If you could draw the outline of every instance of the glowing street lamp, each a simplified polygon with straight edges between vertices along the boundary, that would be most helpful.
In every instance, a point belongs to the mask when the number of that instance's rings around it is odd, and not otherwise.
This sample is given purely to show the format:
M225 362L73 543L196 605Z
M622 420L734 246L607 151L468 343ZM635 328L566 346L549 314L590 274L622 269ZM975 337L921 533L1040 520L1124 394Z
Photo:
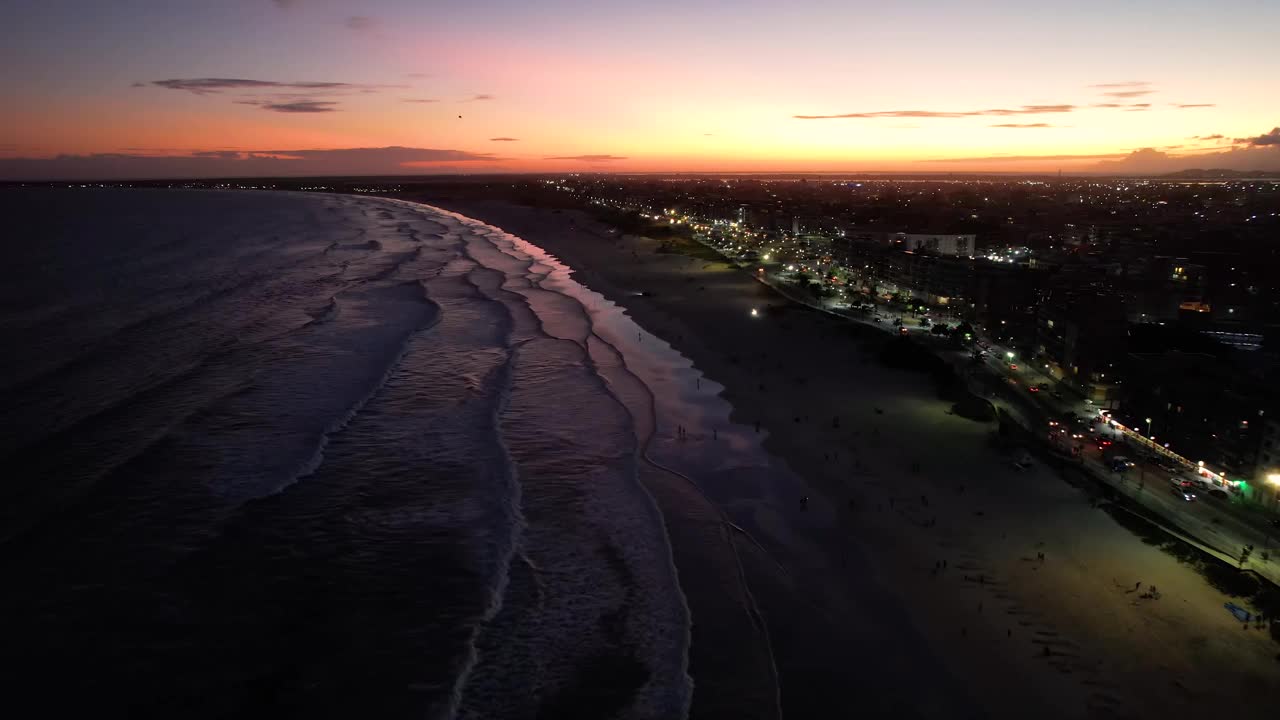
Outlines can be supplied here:
M1148 435L1150 438L1151 434L1151 428L1152 418L1148 416L1145 420L1148 426Z
M1280 473L1271 473L1266 476L1266 482L1276 486L1280 486Z

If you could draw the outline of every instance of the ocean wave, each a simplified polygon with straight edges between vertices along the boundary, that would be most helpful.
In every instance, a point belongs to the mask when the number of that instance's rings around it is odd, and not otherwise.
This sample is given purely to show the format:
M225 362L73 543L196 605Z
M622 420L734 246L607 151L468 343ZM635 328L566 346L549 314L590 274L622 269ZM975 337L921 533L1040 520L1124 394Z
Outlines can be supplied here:
M5 623L15 655L50 643L85 642L95 650L66 660L66 687L103 691L105 708L121 707L127 675L164 688L140 703L213 696L225 715L251 708L261 683L299 713L350 707L463 717L562 715L680 718L690 709L691 610L679 574L703 569L676 566L671 529L693 517L692 537L722 542L718 517L688 492L689 509L655 494L656 483L680 484L648 451L658 423L652 392L628 364L634 348L604 328L613 318L564 288L565 268L522 240L471 220L393 200L273 195L305 209L279 222L243 223L243 246L278 248L240 270L247 277L270 264L272 276L249 281L244 292L133 330L129 357L168 372L169 382L122 381L104 398L77 398L72 418L42 448L75 450L43 466L49 475L73 480L72 464L94 469L95 482L53 514L45 531L23 535L22 554L0 544L0 569L18 570L28 593L7 603L10 618L33 617L28 629ZM86 361L87 377L109 377L100 356ZM210 329L221 318L234 318L225 331ZM130 643L108 642L129 627ZM209 668L197 678L177 668ZM201 341L185 350L177 338Z
M579 613L608 613L612 603L621 601L627 609L617 619L635 629L626 632L628 645L640 638L661 638L673 627L683 628L684 638L672 644L674 656L663 659L650 655L641 660L646 680L637 680L636 686L627 691L627 700L616 700L638 717L680 717L688 711L689 681L672 683L671 672L687 678L688 608L677 600L675 615L684 619L673 623L646 618L656 607L643 610L654 598L643 599L631 594L637 586L662 585L656 578L665 575L667 584L676 589L674 597L679 598L678 582L660 512L637 478L632 460L622 472L627 484L617 487L623 494L605 504L616 508L608 513L613 517L624 507L634 508L636 502L649 509L646 521L649 533L655 533L656 547L634 544L644 533L613 534L596 540L601 566L589 564L565 565L566 558L560 557L548 571L558 576L566 573L593 576L609 567L615 568L613 581L620 589L631 588L612 601L603 590L609 582L599 585L592 601L598 609L591 612L580 604L587 598L576 600ZM527 394L538 384L565 376L564 362L590 365L586 350L589 321L584 309L569 297L518 286L510 281L511 273L522 273L530 267L529 259L512 246L500 247L496 254L484 246L494 241L482 233L476 233L477 242L469 244L468 255L490 270L500 272L507 281L497 288L487 287L489 293L502 293L505 302L528 312L540 323L542 339L531 339L530 351L539 356L533 363L538 380L527 379L517 385L516 393ZM551 639L570 631L571 624L582 619L576 616L556 620L556 599L546 600L574 590L562 584L542 588L544 603L539 610L528 608L522 621L501 630L505 634L523 638L531 653L543 657L556 645ZM564 648L551 652L549 656L563 658L546 671L551 674L539 684L544 690L539 702L551 707L586 701L578 697L577 675L590 672L581 653L622 641L622 637L607 634L586 642L577 652L564 656ZM508 664L513 658L487 660L483 654L465 695L464 716L482 716L487 703L479 698L488 698L499 678L510 678L515 669ZM518 449L513 458L518 468L531 463L534 477L539 477L537 451L544 441L534 441L532 448L525 444L532 438L525 435L541 423L525 407L506 418L503 437L516 438ZM574 317L579 326L573 337L577 354L547 353L560 325ZM576 382L589 382L627 418L627 428L634 422L626 412L626 406L613 396L607 384L593 371ZM547 551L537 547L547 529L535 523L533 547L526 546L532 557ZM536 507L544 501L536 490L525 489L526 504ZM625 651L620 655L596 655L596 662L611 663L610 656L625 664ZM592 483L592 494L604 493L612 483ZM546 428L533 434L556 436L561 432L554 428ZM582 445L581 437L564 436L574 448ZM574 407L585 407L561 393L560 400ZM525 607L519 597L510 601L515 607ZM597 419L593 424L598 436L602 427ZM558 542L573 542L569 537L559 537ZM655 567L652 558L665 558ZM563 368L551 375L551 367ZM634 572L650 578L642 581ZM523 299L516 303L512 293ZM567 660L576 654L578 661Z
M337 417L333 419L321 434L312 455L302 462L291 476L271 491L278 492L314 473L323 462L325 449L332 435L341 431L361 410L365 405L385 384L407 352L414 334L428 330L440 320L440 306L428 297L425 285L418 281L407 281L392 286L365 291L365 296L376 296L392 300L420 301L428 311L423 319L417 322L401 339L398 348L383 361L381 375L373 382Z

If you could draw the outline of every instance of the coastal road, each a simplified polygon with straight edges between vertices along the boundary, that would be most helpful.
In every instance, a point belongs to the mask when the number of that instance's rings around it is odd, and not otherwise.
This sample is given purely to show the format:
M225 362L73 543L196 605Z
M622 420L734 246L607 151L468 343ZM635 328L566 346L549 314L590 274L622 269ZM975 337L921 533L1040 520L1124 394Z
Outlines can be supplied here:
M1248 562L1242 566L1253 570L1272 581L1280 584L1279 532L1274 528L1244 522L1231 510L1230 501L1214 498L1195 488L1197 499L1190 502L1174 491L1175 484L1169 473L1149 461L1142 461L1136 466L1123 473L1116 473L1104 464L1101 452L1090 444L1083 454L1083 466L1095 476L1107 482L1121 492L1161 517L1175 529L1188 535L1238 562L1242 549L1249 545L1255 546Z
M1126 442L1122 452L1141 464L1122 474L1111 471L1095 441L1096 435L1116 432L1101 422L1094 423L1100 408L1074 394L1056 398L1048 391L1031 392L1028 388L1045 382L1054 389L1059 382L1039 369L1019 362L1015 352L1012 360L1019 368L1012 369L1008 348L991 342L981 364L973 365L970 350L952 348L912 318L895 313L873 312L870 320L837 303L805 299L790 291L785 274L766 271L755 278L795 301L860 322L876 325L887 332L895 332L893 321L900 318L907 334L923 341L935 351L947 357L962 375L980 368L1005 387L1005 395L1018 398L1014 412L1033 431L1046 427L1048 418L1060 419L1069 414L1085 420L1084 424L1072 426L1083 436L1073 442L1081 446L1081 468L1134 500L1173 529L1217 551L1218 555L1238 561L1242 548L1251 545L1255 548L1246 566L1280 585L1280 532L1259 518L1244 515L1227 500L1208 497L1189 502L1174 493L1169 473L1156 466L1146 450L1140 453ZM1185 467L1186 477L1197 477L1194 466Z

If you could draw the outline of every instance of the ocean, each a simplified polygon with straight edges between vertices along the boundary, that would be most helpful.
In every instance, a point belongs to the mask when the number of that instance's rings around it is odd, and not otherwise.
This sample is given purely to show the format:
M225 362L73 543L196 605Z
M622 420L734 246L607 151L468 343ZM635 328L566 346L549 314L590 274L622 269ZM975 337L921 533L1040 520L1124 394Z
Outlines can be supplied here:
M55 716L157 717L598 718L958 717L974 715L892 593L877 585L865 552L841 531L844 509L820 499L794 504L814 490L762 445L769 434L738 421L721 388L663 339L634 323L623 308L574 280L573 269L524 239L451 212L394 199L309 193L20 187L0 192L7 233L0 296L0 646L7 705Z
M625 388L623 355L579 300L542 281L554 271L498 229L421 206L379 199L307 194L106 189L21 189L0 194L11 228L0 290L0 463L0 569L5 581L0 617L11 704L26 696L48 715L89 707L107 715L225 717L270 712L287 716L450 717L684 717L691 707L690 619L663 516L639 477L653 417L636 418L618 392L645 393L635 376Z

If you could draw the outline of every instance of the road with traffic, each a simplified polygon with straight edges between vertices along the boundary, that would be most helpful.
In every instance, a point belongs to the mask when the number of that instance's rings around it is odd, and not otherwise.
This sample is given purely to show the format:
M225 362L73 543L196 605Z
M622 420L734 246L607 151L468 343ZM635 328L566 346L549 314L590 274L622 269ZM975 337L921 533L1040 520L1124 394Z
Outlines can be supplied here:
M966 377L976 372L987 373L987 387L1001 387L1004 392L987 396L1031 431L1057 431L1063 453L1074 456L1081 469L1135 501L1158 524L1185 537L1226 562L1248 568L1280 585L1280 529L1270 520L1237 506L1225 492L1210 494L1213 484L1201 485L1197 466L1151 442L1139 447L1136 434L1113 426L1101 414L1101 409L1007 347L976 337L977 348L957 348L945 337L932 334L932 327L919 323L919 319L881 306L870 312L853 310L848 303L811 298L805 293L796 293L786 274L763 272L756 277L794 300L855 321L874 324L887 331L905 334L924 342ZM1194 482L1194 501L1176 489L1182 478ZM1121 455L1135 464L1118 472L1111 460ZM1239 562L1245 547L1252 548L1245 563Z

